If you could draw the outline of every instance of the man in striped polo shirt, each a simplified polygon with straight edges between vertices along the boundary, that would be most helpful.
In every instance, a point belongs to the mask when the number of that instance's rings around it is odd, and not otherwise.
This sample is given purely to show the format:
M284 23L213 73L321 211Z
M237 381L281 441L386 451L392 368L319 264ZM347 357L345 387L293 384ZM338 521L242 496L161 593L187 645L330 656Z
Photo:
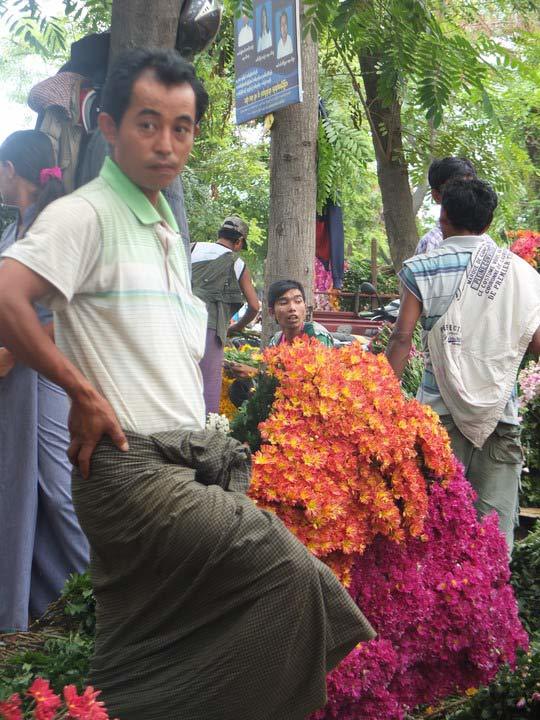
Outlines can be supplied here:
M27 235L6 252L0 268L0 337L16 357L64 388L71 399L69 456L75 466L72 485L75 509L91 546L91 574L96 600L96 638L87 681L100 689L111 716L124 720L285 720L300 720L326 703L326 675L358 642L372 638L375 633L337 577L288 531L276 515L259 510L246 494L250 476L249 452L243 445L223 434L204 430L205 413L199 362L204 351L207 315L204 303L192 294L186 255L172 214L160 191L185 167L208 98L192 67L174 51L134 49L116 57L104 89L99 126L113 150L98 178L45 209ZM39 299L54 310L56 345L41 327L31 303Z
M444 238L440 247L406 261L399 275L403 285L403 296L398 319L387 349L387 358L399 378L407 361L415 324L421 320L426 365L417 398L437 412L449 433L454 453L464 463L466 475L478 495L476 506L481 516L496 510L510 551L518 512L518 490L522 461L519 420L514 389L517 369L526 350L537 354L540 349L540 278L529 265L505 249L498 248L483 234L489 228L498 199L489 185L474 179L455 179L446 184L443 192L440 221Z

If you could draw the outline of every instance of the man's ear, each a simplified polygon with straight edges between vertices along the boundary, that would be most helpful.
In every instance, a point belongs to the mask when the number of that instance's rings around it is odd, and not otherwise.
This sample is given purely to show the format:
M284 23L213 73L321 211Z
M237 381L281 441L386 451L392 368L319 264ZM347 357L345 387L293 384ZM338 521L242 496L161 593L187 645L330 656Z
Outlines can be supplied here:
M199 123L196 123L194 127L194 137L198 137L200 133L200 127Z
M440 205L442 200L442 192L436 189L432 189L431 192L432 198L435 203Z
M101 112L98 117L98 126L103 135L108 143L114 147L116 143L117 133L117 128L116 123L111 115L105 112Z
M7 160L2 163L4 167L7 171L7 176L10 180L14 179L16 175L16 171L14 166L12 162L8 160Z
M270 314L273 318L275 314L274 311L274 306L269 306L268 309L269 314Z

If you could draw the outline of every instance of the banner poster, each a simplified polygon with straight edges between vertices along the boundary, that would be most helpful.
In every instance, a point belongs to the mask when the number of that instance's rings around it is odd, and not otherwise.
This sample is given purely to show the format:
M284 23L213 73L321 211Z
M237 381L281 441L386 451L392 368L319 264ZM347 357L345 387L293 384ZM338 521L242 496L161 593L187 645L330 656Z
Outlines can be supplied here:
M236 123L240 124L283 108L291 104L302 102L299 6L299 0L253 0L253 17L244 15L235 20L236 116Z

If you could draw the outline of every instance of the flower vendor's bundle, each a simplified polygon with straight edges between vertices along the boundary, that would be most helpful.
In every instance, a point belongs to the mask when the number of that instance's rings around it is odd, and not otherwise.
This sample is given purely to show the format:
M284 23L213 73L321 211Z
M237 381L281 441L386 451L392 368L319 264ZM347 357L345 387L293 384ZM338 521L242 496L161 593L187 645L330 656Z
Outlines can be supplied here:
M519 622L515 600L510 586L506 546L494 515L478 523L473 505L473 493L451 453L447 435L430 409L405 398L385 358L367 353L354 345L334 351L315 342L298 342L265 351L268 370L279 382L270 416L259 426L265 443L255 455L251 494L260 506L275 511L312 552L333 567L379 633L378 638L357 648L329 677L329 701L326 709L316 714L316 719L383 720L402 718L407 709L490 680L503 662L514 662L517 647L525 647L528 639Z
M510 237L515 238L510 250L519 256L531 265L540 271L540 234L530 230L519 230L515 232L508 233Z
M23 708L23 702L20 696L15 693L6 700L0 703L0 719L7 720L23 720L23 718L31 717L37 720L54 720L62 718L71 718L79 720L110 720L102 701L97 700L100 693L89 686L79 695L74 685L65 686L63 692L63 699L51 689L49 681L41 678L36 678L28 690L26 696L28 700Z

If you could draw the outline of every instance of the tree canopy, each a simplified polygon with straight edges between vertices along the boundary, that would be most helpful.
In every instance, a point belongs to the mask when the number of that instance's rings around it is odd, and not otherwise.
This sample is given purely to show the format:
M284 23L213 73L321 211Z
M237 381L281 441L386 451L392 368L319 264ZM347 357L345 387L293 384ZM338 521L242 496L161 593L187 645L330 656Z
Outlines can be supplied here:
M453 154L471 157L480 175L493 182L501 201L494 234L504 240L504 230L524 226L538 229L540 221L539 118L539 24L534 12L536 3L528 0L449 0L443 3L438 0L305 0L305 30L318 38L320 94L327 111L318 128L318 208L328 199L340 200L344 211L348 257L366 253L372 237L378 238L384 251L387 237L396 265L431 220L419 201L425 193L427 168L432 158ZM250 2L227 0L224 21L215 44L195 59L197 70L209 89L211 104L192 158L184 176L191 231L195 241L213 238L221 219L232 211L243 215L251 225L249 260L260 278L267 239L269 176L269 138L260 122L238 129L234 124L233 16L244 7L250 12ZM9 31L8 49L0 66L0 77L12 71L12 59L23 53L36 52L59 65L66 58L71 42L86 33L109 27L111 0L62 0L60 17L47 15L45 2L0 0L0 16ZM398 200L396 193L384 193L384 163L387 159L405 173L413 227L407 238L394 236L387 219Z

